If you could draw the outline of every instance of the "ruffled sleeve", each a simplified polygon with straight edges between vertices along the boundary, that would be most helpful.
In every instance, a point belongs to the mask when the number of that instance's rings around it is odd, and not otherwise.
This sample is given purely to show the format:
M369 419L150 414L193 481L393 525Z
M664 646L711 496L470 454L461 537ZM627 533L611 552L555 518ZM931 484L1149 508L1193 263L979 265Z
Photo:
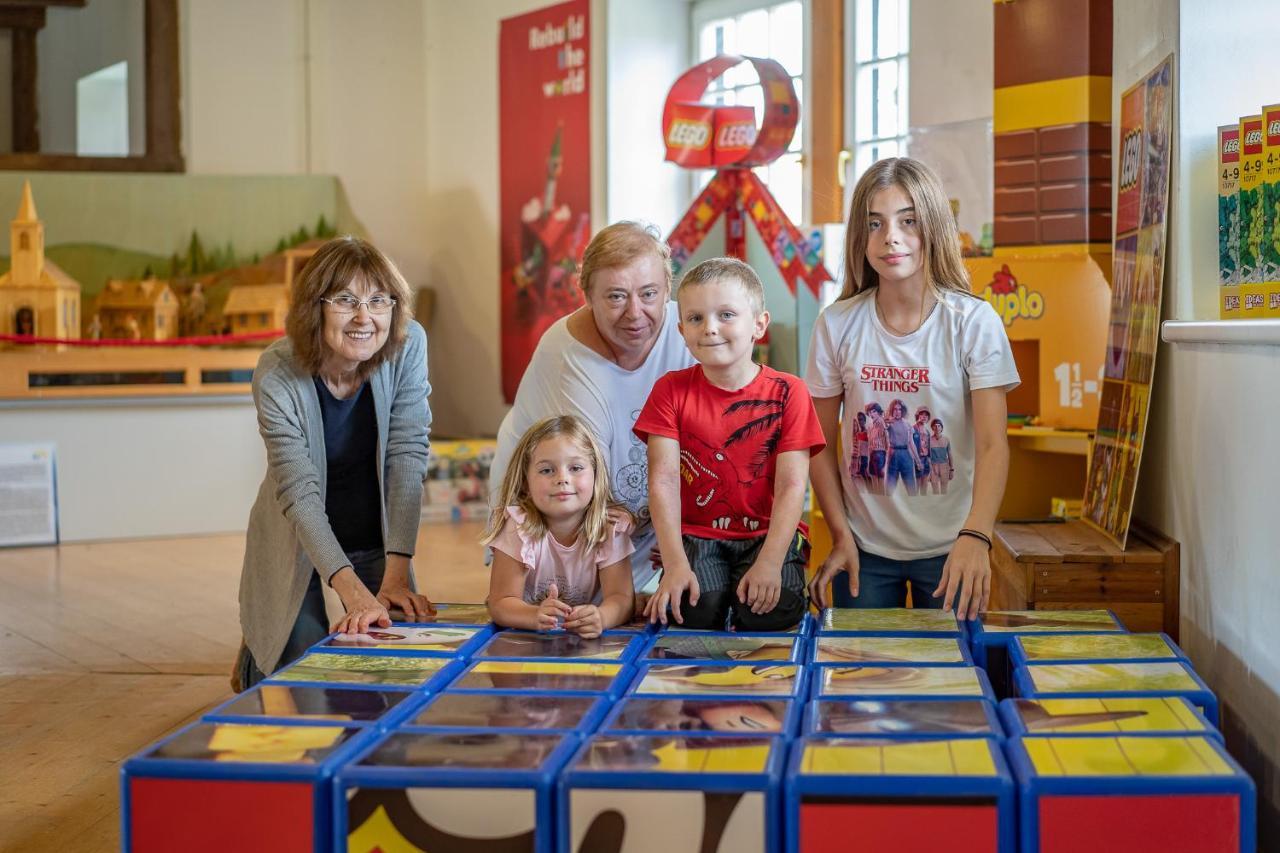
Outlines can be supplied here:
M526 518L525 512L518 507L510 506L505 508L506 519L502 529L492 542L491 547L518 561L527 569L533 569L536 556L536 544L521 530Z
M610 537L596 549L595 560L597 571L631 556L636 550L629 534L623 533L611 532Z

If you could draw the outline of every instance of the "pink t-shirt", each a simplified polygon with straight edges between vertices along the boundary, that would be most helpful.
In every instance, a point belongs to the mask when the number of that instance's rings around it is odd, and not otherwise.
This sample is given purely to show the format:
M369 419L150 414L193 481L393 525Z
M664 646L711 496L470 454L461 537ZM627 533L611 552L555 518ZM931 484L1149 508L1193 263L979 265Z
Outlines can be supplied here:
M599 570L629 557L635 550L629 535L611 532L607 539L591 552L580 539L570 546L561 545L550 533L537 540L528 537L519 529L525 518L524 510L508 506L506 510L507 520L491 547L507 555L523 565L526 571L523 598L526 603L538 604L546 597L549 586L554 583L558 586L559 599L572 606L595 602L600 585L598 578Z

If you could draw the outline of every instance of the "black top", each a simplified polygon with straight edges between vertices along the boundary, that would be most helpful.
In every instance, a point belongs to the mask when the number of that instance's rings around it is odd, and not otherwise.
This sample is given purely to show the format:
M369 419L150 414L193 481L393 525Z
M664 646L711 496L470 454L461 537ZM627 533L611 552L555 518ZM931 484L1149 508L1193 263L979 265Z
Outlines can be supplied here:
M337 400L321 378L314 379L322 416L327 465L326 511L332 531L345 552L382 547L380 486L377 469L377 425L372 391L366 381L351 398Z

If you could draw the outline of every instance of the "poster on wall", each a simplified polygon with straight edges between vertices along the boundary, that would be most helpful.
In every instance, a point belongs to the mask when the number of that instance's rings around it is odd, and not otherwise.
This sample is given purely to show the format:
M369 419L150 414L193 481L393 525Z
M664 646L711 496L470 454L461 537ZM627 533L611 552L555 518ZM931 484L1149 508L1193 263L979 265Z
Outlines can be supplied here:
M1085 496L1084 518L1123 548L1127 540L1149 409L1159 331L1166 242L1170 166L1173 60L1170 55L1153 71L1121 96L1120 156L1113 263L1113 290L1100 407Z
M501 382L505 402L512 403L524 370L543 332L556 320L580 306L583 301L578 285L579 261L590 237L589 0L574 0L501 21L499 52Z
M0 547L58 544L58 510L55 485L55 449L53 443L0 443Z

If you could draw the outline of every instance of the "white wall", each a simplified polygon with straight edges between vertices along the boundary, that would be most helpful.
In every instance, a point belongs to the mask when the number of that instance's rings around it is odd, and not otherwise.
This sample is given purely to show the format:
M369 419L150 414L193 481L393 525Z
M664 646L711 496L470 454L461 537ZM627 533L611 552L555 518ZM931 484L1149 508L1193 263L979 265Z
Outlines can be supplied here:
M197 174L332 174L340 177L352 206L375 241L394 258L412 285L423 285L426 272L427 149L425 0L379 0L375 15L367 7L338 0L282 0L270 3L236 0L209 3L186 0L181 9L182 40L184 145L189 172Z
M994 47L993 4L988 0L910 0L909 121L912 128L991 117L993 109L993 69Z
M243 399L229 402L198 401L58 402L50 404L8 405L0 409L4 442L55 442L60 534L63 541L201 534L243 530L265 469L265 452L258 433L253 402Z
M1280 541L1274 505L1280 466L1261 432L1280 418L1280 395L1276 394L1280 349L1203 344L1160 347L1135 513L1182 542L1181 640L1197 669L1220 697L1229 749L1253 775L1259 791L1259 850L1280 850L1280 740L1276 726L1280 713L1280 577L1275 567ZM1278 29L1272 0L1239 0L1229 17L1195 0L1130 0L1115 4L1113 128L1119 129L1119 95L1175 49L1176 100L1172 157L1171 214L1164 316L1215 320L1217 310L1215 128L1276 99L1275 78L1269 63ZM1241 21L1270 22L1270 26L1239 27Z

